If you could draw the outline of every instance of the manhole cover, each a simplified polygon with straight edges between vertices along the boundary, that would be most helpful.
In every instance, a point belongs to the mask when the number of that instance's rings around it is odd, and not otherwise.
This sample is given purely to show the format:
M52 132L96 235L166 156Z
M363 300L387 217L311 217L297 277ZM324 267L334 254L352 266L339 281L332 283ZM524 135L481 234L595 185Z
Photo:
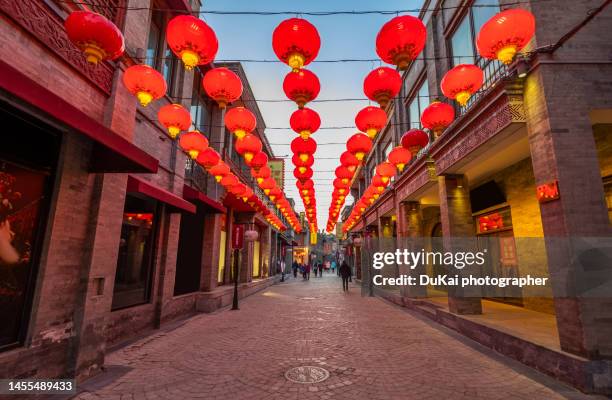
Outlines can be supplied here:
M299 366L301 367L296 367L289 370L285 373L285 378L292 382L308 384L309 383L318 383L323 381L329 378L330 374L326 369L320 367L312 366Z

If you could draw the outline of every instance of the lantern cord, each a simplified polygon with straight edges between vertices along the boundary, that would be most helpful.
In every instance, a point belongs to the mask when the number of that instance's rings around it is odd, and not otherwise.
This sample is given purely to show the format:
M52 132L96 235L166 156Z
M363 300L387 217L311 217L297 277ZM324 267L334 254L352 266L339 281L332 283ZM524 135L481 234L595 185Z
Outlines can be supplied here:
M103 5L94 2L66 0L55 0L59 3L67 3L75 5L90 6L99 9L120 9L134 11L153 11L170 12L180 14L207 15L237 15L260 16L289 15L323 16L346 15L370 15L374 14L383 15L396 15L408 13L434 12L440 10L449 10L462 8L465 7L461 5L455 6L448 6L437 8L420 8L393 10L349 10L327 11L241 11L213 10L186 11L185 9L150 7L137 7L125 6ZM535 3L552 2L556 0L518 0L513 2L505 3L504 7ZM499 4L492 4L473 4L472 7L483 8L499 8Z

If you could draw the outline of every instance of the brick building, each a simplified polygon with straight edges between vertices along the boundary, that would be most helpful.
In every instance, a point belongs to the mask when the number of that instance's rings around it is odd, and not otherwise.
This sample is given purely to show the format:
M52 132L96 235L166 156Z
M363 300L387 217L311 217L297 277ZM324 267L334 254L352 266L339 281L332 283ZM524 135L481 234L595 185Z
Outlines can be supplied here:
M190 161L157 121L158 108L175 101L190 109L195 127L207 135L211 144L263 201L267 201L233 149L232 136L223 126L222 112L203 94L200 81L201 71L187 72L166 46L164 26L171 17L199 6L199 1L95 1L91 7L113 21L125 35L126 53L119 61L89 65L81 53L68 39L62 23L70 11L81 7L66 1L42 0L0 1L2 16L0 27L0 97L3 126L13 133L4 135L0 151L1 224L0 251L0 376L5 377L58 377L75 376L82 380L100 371L108 348L194 313L211 311L231 303L231 267L235 263L240 265L240 296L247 295L276 282L281 259L289 262L292 233L275 231L251 206L226 193L203 169ZM143 109L122 84L122 73L128 66L143 62L161 71L168 84L167 95ZM264 135L265 127L240 64L227 65L242 78L245 88L241 101L258 116L258 134L270 159L275 157ZM229 233L234 223L243 223L259 232L259 238L236 253L231 251ZM269 202L267 207L285 219Z
M388 107L389 125L376 137L373 149L353 180L351 192L359 200L374 174L374 168L398 145L401 135L410 128L421 128L420 113L435 98L443 99L439 83L448 70L459 63L475 63L485 71L485 84L464 108L456 107L456 119L439 138L434 138L393 181L350 231L350 237L364 237L363 244L349 246L358 278L371 260L365 256L369 238L391 241L405 248L408 238L429 238L432 244L437 237L471 237L499 243L500 273L510 276L538 275L550 277L553 289L564 287L571 294L579 273L568 246L558 245L571 237L609 238L612 233L612 94L612 71L609 27L612 22L611 7L593 13L603 2L595 1L526 1L518 6L527 8L536 16L536 35L527 50L528 55L508 66L479 57L473 42L482 24L510 2L485 0L425 1L420 16L427 28L428 38L423 54L403 73L404 83L399 96ZM429 286L426 293L381 291L380 294L417 311L507 355L587 391L612 393L612 298L607 294L592 297L543 295L535 296L527 290L503 298L455 296ZM558 191L557 200L539 202L536 187L545 184ZM609 255L598 259L598 267L610 275ZM427 274L437 274L436 265L427 265ZM524 238L532 238L528 247Z

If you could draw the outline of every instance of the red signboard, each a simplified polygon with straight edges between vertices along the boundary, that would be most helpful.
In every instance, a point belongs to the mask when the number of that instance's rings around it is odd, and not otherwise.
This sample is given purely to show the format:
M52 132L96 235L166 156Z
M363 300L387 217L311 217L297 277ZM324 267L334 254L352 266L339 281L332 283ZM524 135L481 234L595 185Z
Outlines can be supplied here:
M235 249L241 249L243 248L244 238L244 225L239 224L235 224L232 228L232 248Z
M560 196L558 187L558 183L555 179L555 181L548 183L542 184L537 187L537 197L540 203L542 203L558 199Z

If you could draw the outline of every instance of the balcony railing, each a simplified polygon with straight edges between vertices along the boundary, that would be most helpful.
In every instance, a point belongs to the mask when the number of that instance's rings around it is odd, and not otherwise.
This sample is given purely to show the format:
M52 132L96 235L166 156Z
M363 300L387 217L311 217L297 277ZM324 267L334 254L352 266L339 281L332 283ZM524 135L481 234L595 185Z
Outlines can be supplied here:
M198 164L192 160L193 159L188 158L186 163L185 170L185 181L190 185L198 190L203 193L207 193L209 177L208 173Z
M506 65L496 60L490 60L479 57L476 63L476 65L482 69L484 73L484 78L482 88L473 95L469 99L465 107L458 107L458 114L462 115L468 112L471 108L488 90L494 86L503 78L508 74L509 70Z

